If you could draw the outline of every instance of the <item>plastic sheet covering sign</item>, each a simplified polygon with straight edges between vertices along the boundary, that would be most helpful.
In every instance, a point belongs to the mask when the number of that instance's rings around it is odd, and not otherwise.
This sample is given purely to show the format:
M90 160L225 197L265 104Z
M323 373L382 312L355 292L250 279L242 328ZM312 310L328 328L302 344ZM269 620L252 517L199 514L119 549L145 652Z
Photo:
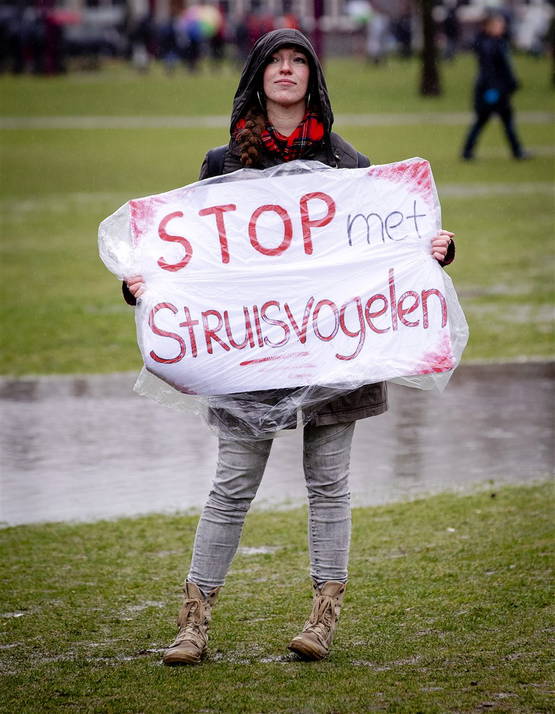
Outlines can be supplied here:
M318 385L351 389L366 383L407 376L443 373L454 369L466 341L466 325L447 275L431 256L430 241L440 227L440 209L430 167L427 161L416 158L401 162L362 169L331 169L317 162L294 162L263 171L244 169L223 177L209 179L158 195L130 201L100 225L100 247L103 261L119 277L142 273L147 288L136 309L138 341L147 370L186 394L213 395Z

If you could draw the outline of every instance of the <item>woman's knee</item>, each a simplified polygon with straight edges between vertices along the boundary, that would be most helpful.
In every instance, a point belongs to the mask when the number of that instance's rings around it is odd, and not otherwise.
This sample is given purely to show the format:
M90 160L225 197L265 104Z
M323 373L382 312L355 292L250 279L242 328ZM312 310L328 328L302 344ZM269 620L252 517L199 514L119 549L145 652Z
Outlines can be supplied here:
M243 522L252 502L252 497L244 498L237 498L218 491L213 488L210 492L207 500L204 506L201 518L205 521L217 524L224 524L241 523Z
M317 483L313 483L308 480L306 482L308 499L311 506L325 506L342 508L350 505L350 493L348 476L333 482Z

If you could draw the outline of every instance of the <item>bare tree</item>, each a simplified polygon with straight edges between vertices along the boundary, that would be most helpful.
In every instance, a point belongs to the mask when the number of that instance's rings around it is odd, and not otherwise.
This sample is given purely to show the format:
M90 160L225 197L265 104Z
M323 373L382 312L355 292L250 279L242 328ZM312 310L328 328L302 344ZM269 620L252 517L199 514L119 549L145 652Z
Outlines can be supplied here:
M324 62L324 42L322 28L322 17L324 14L324 0L314 0L313 6L314 12L314 21L313 42L316 53L322 63Z
M419 0L422 24L423 43L422 50L422 67L420 87L420 94L427 96L437 96L442 93L440 77L439 73L435 32L435 24L432 13L434 2L433 0Z

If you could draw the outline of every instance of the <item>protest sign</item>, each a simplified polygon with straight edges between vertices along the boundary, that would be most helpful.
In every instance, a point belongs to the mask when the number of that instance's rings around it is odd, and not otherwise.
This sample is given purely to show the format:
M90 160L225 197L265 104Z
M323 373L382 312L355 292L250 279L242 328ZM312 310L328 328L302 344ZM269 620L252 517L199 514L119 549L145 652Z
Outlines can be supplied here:
M419 158L393 164L360 169L331 169L315 162L295 162L263 171L245 170L154 196L132 200L100 226L100 246L104 262L117 276L143 274L147 288L136 309L138 340L146 369L183 393L203 395L223 395L243 392L321 385L352 389L362 384L406 376L444 373L455 368L466 340L466 325L446 274L431 256L430 244L440 227L440 209L429 163Z

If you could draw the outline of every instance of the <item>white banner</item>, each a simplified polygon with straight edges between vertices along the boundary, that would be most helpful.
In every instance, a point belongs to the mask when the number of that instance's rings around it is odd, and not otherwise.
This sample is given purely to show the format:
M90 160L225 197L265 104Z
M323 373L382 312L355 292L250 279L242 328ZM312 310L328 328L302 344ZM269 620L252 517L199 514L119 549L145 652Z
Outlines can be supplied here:
M146 289L136 309L138 340L146 368L182 393L210 395L313 385L353 387L396 377L439 373L454 369L462 348L454 350L450 310L461 310L449 290L443 270L431 256L430 241L440 228L440 209L429 163L419 158L402 162L362 169L330 169L314 162L295 162L264 172L243 171L217 180L206 180L178 190L131 201L101 225L101 252L108 267L122 276L131 272L145 276ZM125 241L114 234L128 224L131 247L124 259L119 248Z

